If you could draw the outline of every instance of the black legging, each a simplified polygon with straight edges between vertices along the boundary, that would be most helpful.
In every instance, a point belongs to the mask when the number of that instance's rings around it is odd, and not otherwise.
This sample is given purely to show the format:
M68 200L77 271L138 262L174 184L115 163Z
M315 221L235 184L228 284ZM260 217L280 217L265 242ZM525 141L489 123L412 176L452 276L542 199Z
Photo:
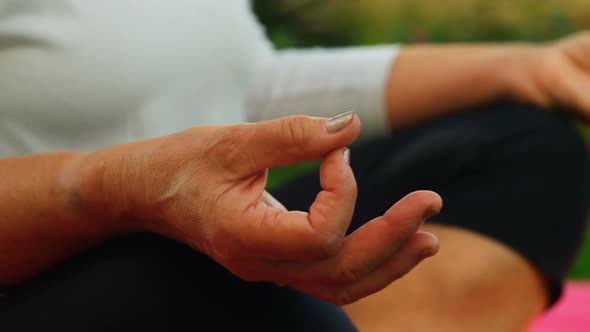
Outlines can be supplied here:
M359 197L351 230L385 211L393 203L413 190L430 189L440 193L445 202L442 213L436 218L437 222L463 227L485 234L517 250L549 278L552 284L552 300L557 298L583 233L590 189L589 157L583 142L564 116L526 106L494 105L488 107L449 116L352 148L352 164L359 186ZM250 283L239 280L209 259L180 244L154 235L142 234L115 239L58 266L31 281L7 291L0 301L0 331L73 330L78 331L355 331L354 327L341 309L292 290L265 283ZM317 174L311 174L294 180L273 194L290 209L307 210L319 189Z

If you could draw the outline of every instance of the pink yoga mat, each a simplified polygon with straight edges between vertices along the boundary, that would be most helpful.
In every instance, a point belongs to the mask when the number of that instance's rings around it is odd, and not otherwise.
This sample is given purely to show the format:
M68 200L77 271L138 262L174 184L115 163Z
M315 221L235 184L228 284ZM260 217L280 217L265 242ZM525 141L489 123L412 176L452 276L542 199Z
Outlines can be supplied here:
M563 297L556 306L541 317L534 323L529 332L590 332L590 282L569 282L565 288Z

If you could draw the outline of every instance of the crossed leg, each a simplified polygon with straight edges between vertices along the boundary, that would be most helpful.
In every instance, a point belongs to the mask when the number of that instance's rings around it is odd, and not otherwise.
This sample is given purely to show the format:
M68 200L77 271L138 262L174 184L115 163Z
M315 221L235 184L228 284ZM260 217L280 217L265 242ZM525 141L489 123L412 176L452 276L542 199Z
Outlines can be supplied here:
M405 130L352 149L353 166L359 185L359 196L352 229L382 212L385 208L411 191L425 189L437 191L443 197L444 206L441 214L423 228L437 235L441 241L440 253L422 263L405 278L395 282L382 292L344 308L361 331L522 331L532 319L558 298L562 284L583 235L590 191L588 152L581 138L562 114L552 113L530 106L507 104L496 104L442 118L418 127ZM281 190L276 196L286 201L304 184L313 183L308 176ZM307 202L301 201L294 207L305 208Z
M548 300L545 281L537 271L523 258L516 252L493 240L469 231L442 225L428 225L423 228L437 235L443 244L437 256L422 263L406 277L394 283L384 290L344 308L360 331L393 331L416 332L420 331L479 332L511 332L524 331L530 320L542 311Z

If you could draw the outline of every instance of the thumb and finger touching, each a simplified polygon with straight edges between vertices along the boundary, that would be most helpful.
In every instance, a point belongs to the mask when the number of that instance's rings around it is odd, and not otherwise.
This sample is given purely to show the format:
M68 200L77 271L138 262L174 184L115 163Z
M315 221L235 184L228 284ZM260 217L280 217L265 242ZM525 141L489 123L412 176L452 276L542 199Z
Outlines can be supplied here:
M251 124L240 125L236 134L240 137L237 147L239 153L245 155L240 159L252 161L243 165L238 176L245 177L268 168L287 165L306 160L317 160L331 152L351 144L356 138L360 132L360 120L353 113L349 112L330 119L301 116L294 116Z
M423 259L435 253L438 247L438 239L431 234L418 232L419 227L426 219L441 209L442 201L436 193L425 191L412 193L391 207L383 216L376 218L345 238L345 234L351 220L356 199L356 183L348 161L348 150L343 148L354 141L360 130L360 121L352 113L328 120L299 116L291 117L244 126L249 129L240 147L250 162L240 170L241 176L245 177L267 168L324 157L320 170L322 191L318 194L308 213L288 210L268 193L263 191L258 202L246 210L246 222L238 223L236 232L246 234L248 244L260 261L253 257L246 268L255 269L256 279L273 281L289 285L303 291L341 304L348 303L383 288L406 273Z
M327 256L336 251L341 244L352 215L356 198L356 185L352 171L347 160L349 150L342 148L354 141L360 130L360 120L352 113L346 113L330 119L295 116L249 125L241 126L244 138L240 144L240 151L248 157L240 159L253 161L243 165L240 176L247 177L269 167L279 166L303 160L324 157L320 170L322 189L308 213L297 211L287 211L282 204L266 191L260 192L258 198L247 210L243 218L246 222L239 223L234 231L239 233L257 256L278 259L309 259Z
M345 232L351 220L356 196L356 185L352 171L347 162L344 150L340 149L329 153L323 160L320 173L322 188L311 208L309 213L298 211L289 211L282 209L270 209L267 205L274 200L271 196L263 193L265 204L261 209L259 204L253 205L245 212L249 222L239 223L235 231L245 235L252 250L259 258L278 260L307 260L327 257L337 252L342 244Z

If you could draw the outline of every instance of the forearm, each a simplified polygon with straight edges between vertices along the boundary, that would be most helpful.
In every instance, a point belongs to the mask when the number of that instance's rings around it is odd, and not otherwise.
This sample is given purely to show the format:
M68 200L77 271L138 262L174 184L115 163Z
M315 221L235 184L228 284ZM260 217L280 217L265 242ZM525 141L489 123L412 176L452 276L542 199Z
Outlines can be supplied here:
M428 45L408 46L401 51L391 71L386 88L386 111L391 125L394 129L410 125L439 116L446 113L465 109L476 105L503 99L517 99L516 86L523 86L521 64L529 54L531 47L523 44L492 44L490 45L476 45L432 46Z
M182 240L184 233L175 227L166 227L165 219L175 217L193 206L176 207L174 203L182 193L177 192L179 184L176 177L184 175L178 169L193 163L198 164L201 159L194 161L192 155L202 150L215 127L202 127L167 136L113 146L93 153L65 152L6 159L0 159L0 232L0 287L20 282L66 258L108 239L126 233L148 231ZM191 205L198 195L190 199Z
M0 285L10 285L23 280L61 260L116 234L119 230L117 224L111 221L93 217L80 206L72 185L76 177L78 161L86 157L86 154L74 152L64 152L7 159L0 159L0 236Z

